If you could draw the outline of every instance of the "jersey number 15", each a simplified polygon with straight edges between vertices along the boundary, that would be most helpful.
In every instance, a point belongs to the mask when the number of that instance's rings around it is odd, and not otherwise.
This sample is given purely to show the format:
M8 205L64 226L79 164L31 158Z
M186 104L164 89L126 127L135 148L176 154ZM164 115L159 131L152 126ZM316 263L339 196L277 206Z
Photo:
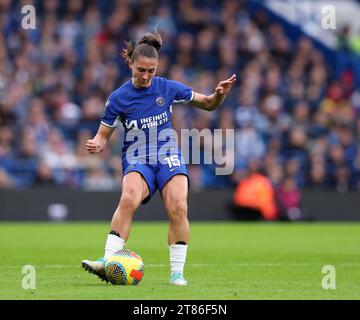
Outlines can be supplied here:
M170 168L177 166L180 166L180 160L178 159L178 155L173 155L169 157L165 157L164 159L167 163L169 165L169 169Z

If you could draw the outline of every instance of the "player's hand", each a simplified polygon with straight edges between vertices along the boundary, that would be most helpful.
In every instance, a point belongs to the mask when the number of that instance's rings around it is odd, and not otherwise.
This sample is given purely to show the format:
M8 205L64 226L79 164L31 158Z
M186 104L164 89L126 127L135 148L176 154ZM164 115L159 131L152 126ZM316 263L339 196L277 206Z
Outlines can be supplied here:
M236 80L236 76L234 73L231 77L226 80L219 82L218 86L216 87L215 92L220 95L227 95L230 91L231 88L233 84Z
M98 141L99 140L92 139L88 140L87 139L86 145L87 151L91 153L100 153L105 147L106 146Z

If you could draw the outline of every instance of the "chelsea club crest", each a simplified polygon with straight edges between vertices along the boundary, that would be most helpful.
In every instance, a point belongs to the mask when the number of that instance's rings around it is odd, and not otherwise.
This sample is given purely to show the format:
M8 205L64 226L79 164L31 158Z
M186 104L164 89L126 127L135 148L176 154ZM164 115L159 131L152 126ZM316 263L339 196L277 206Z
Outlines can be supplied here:
M156 102L158 106L162 107L165 103L165 99L163 97L159 96L158 98L157 96Z

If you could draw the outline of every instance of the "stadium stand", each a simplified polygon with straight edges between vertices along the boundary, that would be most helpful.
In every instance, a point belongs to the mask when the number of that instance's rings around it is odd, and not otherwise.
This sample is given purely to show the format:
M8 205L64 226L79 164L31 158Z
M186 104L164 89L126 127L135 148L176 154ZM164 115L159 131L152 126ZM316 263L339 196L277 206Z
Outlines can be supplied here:
M53 185L86 190L118 190L121 173L120 157L122 130L116 130L109 147L99 158L86 153L84 142L96 133L108 94L129 78L130 71L119 54L126 40L134 39L157 26L164 40L158 75L181 81L200 92L211 93L218 81L234 73L239 76L236 86L221 108L212 113L186 107L174 106L173 122L176 129L185 128L233 128L235 132L235 172L228 176L215 176L213 165L188 165L192 189L235 187L246 175L250 161L256 159L275 189L283 190L283 184L290 185L295 191L307 188L343 192L360 189L360 88L356 81L357 73L344 59L337 65L331 64L309 37L303 36L295 41L286 34L282 25L271 20L266 13L260 11L250 14L245 1L197 1L193 0L169 1L150 0L138 1L65 1L51 0L47 1L33 1L37 13L36 30L22 30L20 21L22 1L0 1L0 188L29 188L40 185ZM351 49L347 45L346 30L342 29L339 39L339 54L349 49L352 57L360 55L355 41Z

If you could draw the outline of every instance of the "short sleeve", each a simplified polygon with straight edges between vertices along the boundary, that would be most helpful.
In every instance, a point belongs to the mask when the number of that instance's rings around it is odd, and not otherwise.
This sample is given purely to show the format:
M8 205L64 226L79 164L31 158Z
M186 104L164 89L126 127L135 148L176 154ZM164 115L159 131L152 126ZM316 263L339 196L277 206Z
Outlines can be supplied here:
M194 97L194 94L193 89L177 81L170 80L173 92L175 93L173 102L176 103L187 103L191 101Z
M103 116L101 120L101 123L109 127L110 127L114 128L118 126L121 120L121 113L122 115L121 107L115 100L113 96L114 95L110 95L105 105L104 115Z

